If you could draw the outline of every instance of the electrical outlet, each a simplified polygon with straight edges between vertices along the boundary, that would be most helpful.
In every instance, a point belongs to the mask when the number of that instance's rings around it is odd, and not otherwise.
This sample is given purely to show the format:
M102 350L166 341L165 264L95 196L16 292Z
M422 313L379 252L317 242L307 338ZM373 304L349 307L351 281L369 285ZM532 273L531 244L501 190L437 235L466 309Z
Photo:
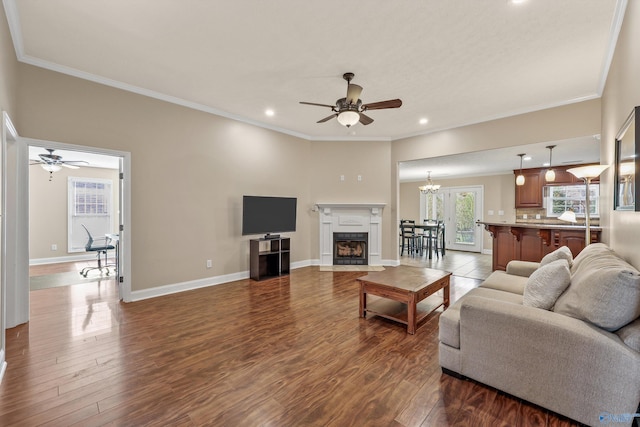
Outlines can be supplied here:
M357 175L357 181L362 181L362 175Z
M542 218L541 217L540 214L536 214L535 218L538 220Z
M494 215L494 210L488 210L488 215Z
M340 181L345 181L345 176L344 175L340 175Z
M51 251L57 251L57 244L52 244L51 247Z
M527 214L523 214L523 219L528 219L528 215Z
M206 267L208 268L212 268L212 260L207 260L206 263Z
M504 216L504 212L503 210L499 210L498 213L499 216Z

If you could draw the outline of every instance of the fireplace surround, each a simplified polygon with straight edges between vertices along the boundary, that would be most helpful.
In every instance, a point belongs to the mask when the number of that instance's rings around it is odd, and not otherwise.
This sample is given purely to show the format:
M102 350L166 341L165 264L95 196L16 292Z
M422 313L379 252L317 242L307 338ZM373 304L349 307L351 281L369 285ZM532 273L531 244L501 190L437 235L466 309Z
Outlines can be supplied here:
M385 203L316 203L319 213L320 266L345 265L365 265L382 266L382 214ZM334 234L342 233L367 234L366 244L352 243L355 240L365 241L362 239L342 239L351 242L342 246L344 256L335 258L336 249L334 239ZM357 260L355 254L363 250L365 261ZM334 264L335 260L340 260L340 264ZM347 259L352 264L347 264Z

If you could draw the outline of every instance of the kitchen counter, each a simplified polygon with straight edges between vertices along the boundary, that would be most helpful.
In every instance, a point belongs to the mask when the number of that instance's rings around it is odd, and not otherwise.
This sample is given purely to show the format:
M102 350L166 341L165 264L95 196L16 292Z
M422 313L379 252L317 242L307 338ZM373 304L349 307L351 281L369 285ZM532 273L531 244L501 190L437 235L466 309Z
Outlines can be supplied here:
M493 270L505 270L508 262L512 260L518 260L539 262L546 255L562 246L566 246L572 251L574 258L585 246L585 225L577 225L518 223L504 223L480 222L493 238ZM600 242L601 227L590 227L591 242Z
M569 225L559 224L537 223L518 223L496 222L486 222L478 221L479 223L484 225L485 227L490 226L506 226L520 228L547 229L575 230L580 230L585 233L585 225ZM591 230L601 231L601 227L592 225L590 227Z

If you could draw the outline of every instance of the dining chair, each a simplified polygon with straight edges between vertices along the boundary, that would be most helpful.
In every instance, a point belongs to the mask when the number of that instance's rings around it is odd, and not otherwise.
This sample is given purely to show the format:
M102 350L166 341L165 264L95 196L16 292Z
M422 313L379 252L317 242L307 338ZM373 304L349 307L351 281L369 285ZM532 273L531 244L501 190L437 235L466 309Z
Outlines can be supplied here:
M416 233L415 224L415 220L401 220L400 223L401 250L400 255L402 256L406 247L409 254L412 255L419 253L421 254L422 244L421 236Z

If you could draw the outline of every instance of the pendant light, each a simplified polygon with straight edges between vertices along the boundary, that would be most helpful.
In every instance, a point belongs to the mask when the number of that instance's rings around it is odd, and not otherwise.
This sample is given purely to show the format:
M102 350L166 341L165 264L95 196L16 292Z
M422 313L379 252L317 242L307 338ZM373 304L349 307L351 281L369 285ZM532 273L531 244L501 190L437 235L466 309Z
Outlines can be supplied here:
M557 145L552 145L545 147L548 148L550 152L549 157L549 169L546 171L545 176L545 181L547 182L551 182L555 181L555 173L553 169L552 168L552 152L553 148Z
M517 186L521 186L524 185L525 181L525 178L523 174L522 173L522 165L523 157L527 154L523 153L522 154L518 154L518 155L520 158L520 172L518 176L516 178L516 184Z

